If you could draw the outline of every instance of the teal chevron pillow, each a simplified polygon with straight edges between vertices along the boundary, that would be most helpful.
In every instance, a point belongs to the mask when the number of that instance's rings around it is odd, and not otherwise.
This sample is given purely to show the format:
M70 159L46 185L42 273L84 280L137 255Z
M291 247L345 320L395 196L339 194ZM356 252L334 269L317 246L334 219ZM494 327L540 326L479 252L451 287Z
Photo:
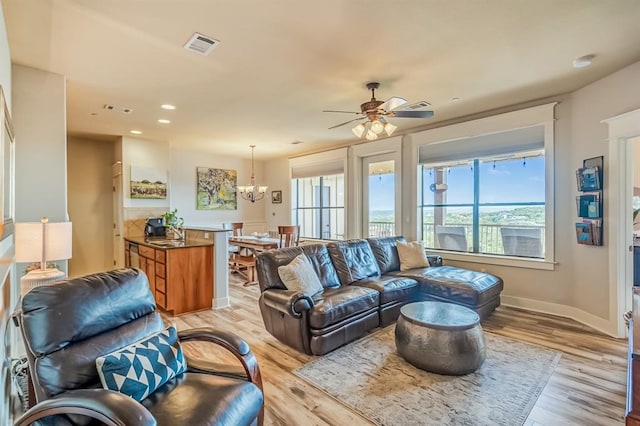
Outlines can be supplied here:
M172 325L166 329L128 346L96 359L97 370L104 388L122 393L140 401L144 399L165 383L186 370L186 361L178 341L176 328Z

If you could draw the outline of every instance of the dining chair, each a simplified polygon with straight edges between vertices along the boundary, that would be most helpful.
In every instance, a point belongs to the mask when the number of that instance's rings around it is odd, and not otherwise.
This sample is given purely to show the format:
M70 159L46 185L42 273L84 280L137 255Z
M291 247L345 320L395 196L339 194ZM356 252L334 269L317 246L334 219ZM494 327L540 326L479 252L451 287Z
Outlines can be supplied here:
M235 245L230 244L228 248L228 259L229 267L230 271L234 272L238 272L238 269L242 267L237 263L238 257L239 256L247 253L241 253L241 248ZM223 229L229 229L229 236L235 237L243 235L243 222L234 222L230 223L223 223Z
M280 240L279 245L280 248L291 247L300 245L299 244L300 225L287 225L285 226L278 226L278 232Z

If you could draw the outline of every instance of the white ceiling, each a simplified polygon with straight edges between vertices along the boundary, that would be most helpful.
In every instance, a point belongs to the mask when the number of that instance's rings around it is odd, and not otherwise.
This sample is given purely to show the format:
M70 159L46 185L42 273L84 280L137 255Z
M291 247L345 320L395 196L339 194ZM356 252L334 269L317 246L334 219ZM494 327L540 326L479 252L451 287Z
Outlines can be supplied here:
M324 109L359 111L359 105L371 97L364 85L370 80L382 83L376 98L403 97L411 103L427 99L436 113L432 119L391 118L400 133L433 123L575 90L640 59L640 0L628 0L244 0L2 0L13 62L68 76L67 108L68 130L71 135L100 137L128 135L131 129L140 129L146 139L163 140L195 150L250 157L250 144L256 144L256 159L290 155L358 142L351 132L351 124L328 131L328 127L355 118L346 114L322 113ZM209 56L200 56L181 47L197 31L222 42ZM574 70L571 60L587 54L597 55L592 66ZM134 109L129 115L103 109L105 103ZM159 106L164 103L176 104L176 111L164 111ZM159 118L171 119L170 125L156 123Z

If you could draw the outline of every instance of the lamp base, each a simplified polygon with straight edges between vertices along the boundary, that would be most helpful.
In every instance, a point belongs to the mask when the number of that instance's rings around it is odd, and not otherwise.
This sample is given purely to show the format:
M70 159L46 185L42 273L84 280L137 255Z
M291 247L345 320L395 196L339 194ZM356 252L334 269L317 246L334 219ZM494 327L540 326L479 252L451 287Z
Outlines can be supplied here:
M40 286L52 283L57 281L67 276L64 272L54 268L42 269L34 270L28 273L21 278L21 294L23 295L34 288Z

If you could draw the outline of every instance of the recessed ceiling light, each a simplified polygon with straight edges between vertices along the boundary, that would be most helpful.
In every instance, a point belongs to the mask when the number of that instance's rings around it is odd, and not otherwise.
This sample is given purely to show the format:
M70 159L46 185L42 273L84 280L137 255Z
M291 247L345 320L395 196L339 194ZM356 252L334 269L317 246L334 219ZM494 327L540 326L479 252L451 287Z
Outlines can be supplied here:
M157 121L162 124L170 124L171 122L170 120L164 119L158 119Z
M164 104L160 107L166 110L174 110L177 108L173 105L169 104Z
M592 64L592 61L595 57L595 55L591 54L587 55L585 55L576 59L573 60L573 67L576 68L581 68L586 67Z
M142 134L142 131L136 130L130 130L130 133L133 134L138 135Z
M302 141L299 140L295 141L292 142L290 143L295 145L305 143Z
M454 97L453 96L452 101L457 101L461 99L458 97Z

